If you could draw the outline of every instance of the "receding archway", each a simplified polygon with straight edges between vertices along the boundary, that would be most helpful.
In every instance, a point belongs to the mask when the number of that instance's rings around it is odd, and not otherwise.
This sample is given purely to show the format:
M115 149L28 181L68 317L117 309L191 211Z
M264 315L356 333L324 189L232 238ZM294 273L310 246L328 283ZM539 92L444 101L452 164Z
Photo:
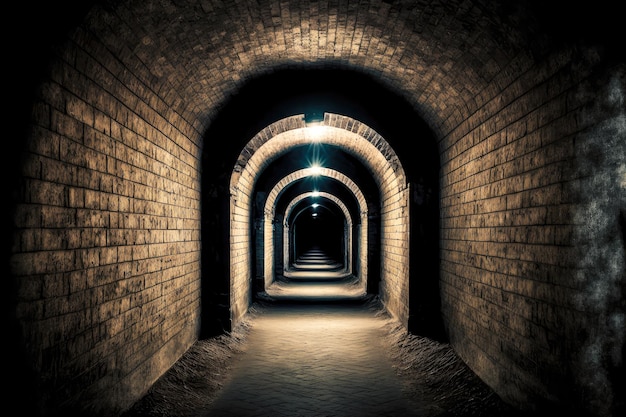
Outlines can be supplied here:
M274 229L272 226L274 222L275 214L274 208L280 196L284 189L294 182L312 175L314 170L310 167L294 172L278 182L269 194L265 204L264 215L264 233L262 258L265 259L264 282L266 286L270 285L274 278L275 273L274 268ZM331 178L342 184L354 194L354 198L358 203L359 212L361 213L359 223L362 225L361 232L358 237L360 244L366 247L368 242L367 231L367 226L368 222L367 217L368 212L367 207L367 202L364 195L358 187L352 180L341 173L327 168L322 168L315 171L315 175ZM360 268L356 275L366 282L367 280L367 261L366 254L359 251L361 262L359 262Z
M233 170L230 183L231 202L230 207L230 293L231 319L237 321L246 312L251 300L252 266L254 262L250 249L253 244L250 231L255 225L250 215L256 179L277 158L291 147L314 143L337 145L360 160L369 170L378 187L380 198L380 228L376 231L380 238L381 251L387 256L377 255L380 260L380 295L390 312L406 323L409 315L409 212L408 208L410 192L402 164L392 148L377 132L361 122L347 116L325 113L323 120L316 121L315 125L308 124L304 114L283 119L265 128L252 138L244 148Z
M288 249L287 253L290 254L284 274L289 275L293 269L302 266L302 259L325 258L325 265L332 265L333 269L345 271L345 261L347 257L346 238L348 227L348 222L345 216L337 210L336 206L325 200L307 205L296 211L288 221L289 227L288 233L284 234L289 238L283 243ZM280 253L274 249L279 245L275 243L272 251L275 257Z
M312 199L314 204L319 199L323 199L328 201L335 205L343 214L345 221L345 244L342 262L344 270L346 274L352 274L355 257L359 255L362 250L362 245L356 246L353 245L363 243L363 240L354 236L362 236L358 233L361 229L361 219L354 219L343 201L331 194L326 192L313 191L299 195L291 201L285 210L283 225L282 259L281 262L283 271L289 270L292 261L298 252L290 245L291 239L291 225L295 223L295 218L305 210L301 210L294 214L299 204L306 199ZM274 253L277 255L281 254L278 247L275 245ZM357 275L360 273L357 266Z

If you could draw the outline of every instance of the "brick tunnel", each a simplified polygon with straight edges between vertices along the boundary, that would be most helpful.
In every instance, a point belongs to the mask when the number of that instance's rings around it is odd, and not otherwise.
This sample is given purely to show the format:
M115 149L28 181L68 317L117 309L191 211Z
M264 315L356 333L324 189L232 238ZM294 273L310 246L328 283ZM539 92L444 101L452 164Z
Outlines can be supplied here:
M25 415L50 416L83 410L86 415L120 416L198 340L228 332L243 319L257 294L289 270L292 263L311 243L323 247L410 332L447 341L477 376L508 403L527 411L555 410L592 417L618 416L624 413L626 169L626 69L623 46L624 31L615 5L605 0L584 6L555 1L551 10L534 0L314 1L156 1L106 0L16 6L24 30L9 47L9 99L10 151L3 152L8 201L4 218L6 350L11 369L3 375L9 386L9 401Z

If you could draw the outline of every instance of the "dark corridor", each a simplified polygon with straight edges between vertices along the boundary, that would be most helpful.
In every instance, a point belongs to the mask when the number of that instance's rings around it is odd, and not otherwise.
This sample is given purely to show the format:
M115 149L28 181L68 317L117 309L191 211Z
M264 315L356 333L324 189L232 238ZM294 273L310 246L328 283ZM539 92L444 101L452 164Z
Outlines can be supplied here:
M194 372L237 351L238 332L263 302L294 308L314 307L309 291L336 303L340 293L327 282L293 282L315 258L303 251L313 242L329 253L336 285L364 296L346 305L368 309L375 298L379 315L388 314L399 326L361 342L380 340L379 350L403 356L394 370L412 369L416 363L438 365L409 374L403 384L423 383L415 390L441 397L456 391L468 374L477 377L490 396L519 411L587 417L620 417L624 414L626 254L622 232L626 207L626 64L623 17L619 2L541 2L534 0L307 1L291 0L86 0L79 5L69 0L14 3L9 14L14 25L6 32L7 128L2 177L7 185L3 234L3 272L9 283L2 291L9 365L4 377L9 408L34 417L115 417L130 409L168 373L205 348L212 352ZM472 412L450 403L431 412L464 417ZM189 379L219 386L219 372ZM323 227L312 221L310 205L320 203ZM436 354L417 361L404 347ZM357 314L336 304L334 313ZM332 327L334 318L316 324Z

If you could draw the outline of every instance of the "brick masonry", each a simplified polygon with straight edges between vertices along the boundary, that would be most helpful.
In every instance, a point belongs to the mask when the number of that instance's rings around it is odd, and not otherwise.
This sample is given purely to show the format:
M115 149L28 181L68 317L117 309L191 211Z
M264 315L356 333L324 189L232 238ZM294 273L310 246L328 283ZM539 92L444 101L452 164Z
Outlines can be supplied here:
M201 320L202 279L225 280L218 270L203 274L201 184L209 171L229 180L237 157L209 170L201 160L214 147L238 155L245 143L204 136L226 101L249 81L285 67L335 67L370 75L407 100L431 130L438 147L439 173L439 246L441 310L450 342L468 365L505 400L526 408L554 407L610 417L620 401L614 389L623 383L624 310L625 135L624 108L626 86L624 60L599 38L578 39L590 31L575 22L553 32L545 14L509 1L487 10L480 1L390 3L382 0L340 2L272 2L238 2L228 6L218 1L160 4L121 1L106 8L96 5L68 31L53 37L54 48L42 55L37 80L21 73L19 79L37 91L30 107L27 134L16 128L20 152L4 156L16 179L9 242L14 311L24 367L16 373L36 376L24 384L42 394L30 405L37 410L77 410L110 416L128 407L196 341ZM407 257L413 256L406 243L409 189L382 187L380 236L381 242L381 289L391 310L402 319L409 315ZM248 207L233 205L231 275L242 278L229 295L235 316L245 311L250 273ZM414 154L398 152L399 162L410 167ZM253 117L242 113L241 124ZM225 238L215 235L215 247ZM390 147L407 149L397 141ZM217 184L228 190L227 180Z

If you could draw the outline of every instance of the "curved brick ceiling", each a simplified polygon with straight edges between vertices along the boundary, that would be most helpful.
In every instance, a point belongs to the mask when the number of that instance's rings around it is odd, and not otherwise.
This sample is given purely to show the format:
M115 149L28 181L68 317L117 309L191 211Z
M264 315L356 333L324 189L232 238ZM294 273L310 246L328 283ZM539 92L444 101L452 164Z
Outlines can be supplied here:
M371 204L377 204L379 193L378 188L387 174L385 169L398 171L394 174L399 176L400 186L404 186L404 172L398 161L397 157L386 141L368 126L350 118L326 113L318 126L307 128L301 115L296 115L273 123L253 137L241 153L231 179L231 191L237 189L240 184L253 184L256 191L270 192L277 182L292 172L316 163L324 167L337 169L352 179L367 196ZM336 181L326 181L318 179L318 186L321 191ZM333 193L346 194L335 184ZM298 194L297 186L292 193Z
M348 223L351 225L355 222L355 220L342 200L329 193L323 192L313 193L315 192L308 192L299 195L290 201L284 212L284 225L291 225L299 215L307 210L312 202L323 201L328 201L332 203L326 205L334 208L335 205L340 210ZM330 207L328 211L333 211Z
M276 204L276 202L285 188L289 186L298 179L313 175L323 176L332 178L346 185L346 187L352 191L358 203L359 207L361 213L367 213L367 202L362 192L352 180L340 172L327 168L320 168L318 174L312 174L312 168L304 168L290 174L278 182L276 184L269 194L265 203L265 212L273 214Z
M502 88L528 66L532 56L549 48L549 43L577 36L586 39L615 39L620 26L601 14L601 4L591 8L576 6L546 8L536 0L496 1L433 0L399 1L372 0L366 9L363 2L333 2L285 1L231 2L204 0L198 2L111 0L87 0L78 4L69 1L24 3L13 13L29 15L22 28L32 35L17 43L13 52L21 66L15 69L18 75L25 67L32 73L43 71L48 52L43 45L60 39L62 34L82 21L81 29L73 31L74 37L95 37L132 72L138 59L151 76L142 80L200 132L204 132L228 98L249 81L282 68L317 65L327 68L348 68L372 74L409 101L440 138L497 93L486 86L497 78Z
M436 131L447 132L475 110L480 101L488 100L494 93L486 90L486 86L518 57L522 35L511 29L501 17L504 7L458 0L441 3L436 1L372 2L367 12L349 3L330 5L325 2L286 2L270 1L233 3L205 1L191 4L174 2L114 1L103 11L95 7L85 23L87 30L77 32L75 36L96 36L116 57L138 57L152 77L144 81L200 132L205 130L224 101L249 80L280 68L317 64L329 67L352 68L372 74L386 83L389 88L414 101L413 105ZM512 7L505 19L515 19L516 10ZM132 69L137 60L120 63Z

